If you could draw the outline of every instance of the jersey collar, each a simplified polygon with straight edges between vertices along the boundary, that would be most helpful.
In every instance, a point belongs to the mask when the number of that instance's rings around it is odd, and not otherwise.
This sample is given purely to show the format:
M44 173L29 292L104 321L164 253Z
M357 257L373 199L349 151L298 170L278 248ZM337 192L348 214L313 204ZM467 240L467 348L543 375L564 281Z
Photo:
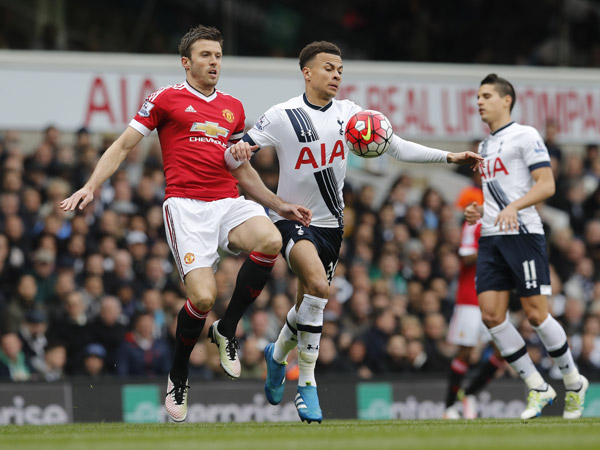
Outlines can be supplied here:
M207 102L211 102L213 100L217 97L217 89L215 88L212 94L208 96L205 95L201 92L196 89L186 80L185 80L184 84L187 90L199 98Z
M306 105L312 109L316 110L317 111L326 111L332 106L333 102L333 100L331 101L327 104L323 106L318 106L311 103L309 101L305 93L304 92L303 96L303 100Z
M497 135L498 133L515 123L516 122L512 121L510 122L504 126L496 130L495 132L491 133L489 133L493 136Z

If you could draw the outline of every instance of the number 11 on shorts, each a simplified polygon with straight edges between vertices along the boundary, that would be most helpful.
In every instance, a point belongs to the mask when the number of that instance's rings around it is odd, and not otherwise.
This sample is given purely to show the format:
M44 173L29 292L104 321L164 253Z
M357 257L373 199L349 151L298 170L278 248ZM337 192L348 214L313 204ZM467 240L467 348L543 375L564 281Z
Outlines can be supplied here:
M535 260L529 260L527 261L523 261L522 266L523 264L524 276L526 285L526 289L537 288L537 276L535 264Z

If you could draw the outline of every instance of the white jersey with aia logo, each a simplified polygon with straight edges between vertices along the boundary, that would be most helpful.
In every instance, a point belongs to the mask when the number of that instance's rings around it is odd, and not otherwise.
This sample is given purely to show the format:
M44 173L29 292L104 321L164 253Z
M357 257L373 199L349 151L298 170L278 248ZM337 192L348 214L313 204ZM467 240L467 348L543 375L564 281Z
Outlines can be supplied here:
M530 190L534 183L531 172L540 167L550 167L550 160L548 152L543 140L535 128L512 122L489 135L479 146L479 154L485 158L485 167L480 169L484 198L484 212L481 230L481 236L516 234L544 234L541 220L534 206L522 209L518 213L519 231L501 232L494 223L500 211L512 202L522 197Z
M302 205L312 210L313 216L311 225L330 228L343 226L343 210L344 206L342 192L346 171L348 152L344 138L345 128L349 117L363 109L348 100L334 100L322 107L310 104L304 94L270 108L247 134L258 147L275 147L280 167L280 174L277 195L288 202ZM283 218L271 211L270 216L275 222Z

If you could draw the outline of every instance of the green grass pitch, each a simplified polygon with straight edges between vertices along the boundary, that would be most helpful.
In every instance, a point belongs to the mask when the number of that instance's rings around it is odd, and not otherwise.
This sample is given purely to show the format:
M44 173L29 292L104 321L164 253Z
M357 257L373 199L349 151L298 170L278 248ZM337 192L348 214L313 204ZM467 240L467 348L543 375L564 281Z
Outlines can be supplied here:
M476 449L481 450L552 449L569 450L600 449L600 418L586 418L574 421L567 421L556 418L542 418L527 422L510 419L484 419L472 421L413 420L401 421L327 421L322 424L279 423L128 424L114 423L43 426L0 426L0 449L23 450L79 450L88 449L193 450L261 450L278 449L330 450L437 449Z

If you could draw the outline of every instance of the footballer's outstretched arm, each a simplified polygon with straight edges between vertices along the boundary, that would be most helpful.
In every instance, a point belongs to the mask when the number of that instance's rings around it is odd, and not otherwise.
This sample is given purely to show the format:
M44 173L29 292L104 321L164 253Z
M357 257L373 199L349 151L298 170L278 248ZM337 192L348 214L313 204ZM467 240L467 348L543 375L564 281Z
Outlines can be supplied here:
M396 159L403 162L426 163L452 163L460 165L471 165L475 171L484 160L482 156L472 152L453 153L429 147L405 140L396 135L393 135L388 153Z
M81 210L94 199L93 192L116 171L127 155L141 140L144 136L132 127L128 127L114 143L107 149L98 162L91 176L84 186L69 197L60 202L60 207L66 211L74 211L78 206Z
M312 211L300 205L292 204L286 202L269 190L265 185L257 172L248 161L241 161L241 165L234 169L230 169L232 174L238 181L240 185L248 195L259 203L268 208L274 210L277 214L290 220L297 221L308 227L312 217Z

